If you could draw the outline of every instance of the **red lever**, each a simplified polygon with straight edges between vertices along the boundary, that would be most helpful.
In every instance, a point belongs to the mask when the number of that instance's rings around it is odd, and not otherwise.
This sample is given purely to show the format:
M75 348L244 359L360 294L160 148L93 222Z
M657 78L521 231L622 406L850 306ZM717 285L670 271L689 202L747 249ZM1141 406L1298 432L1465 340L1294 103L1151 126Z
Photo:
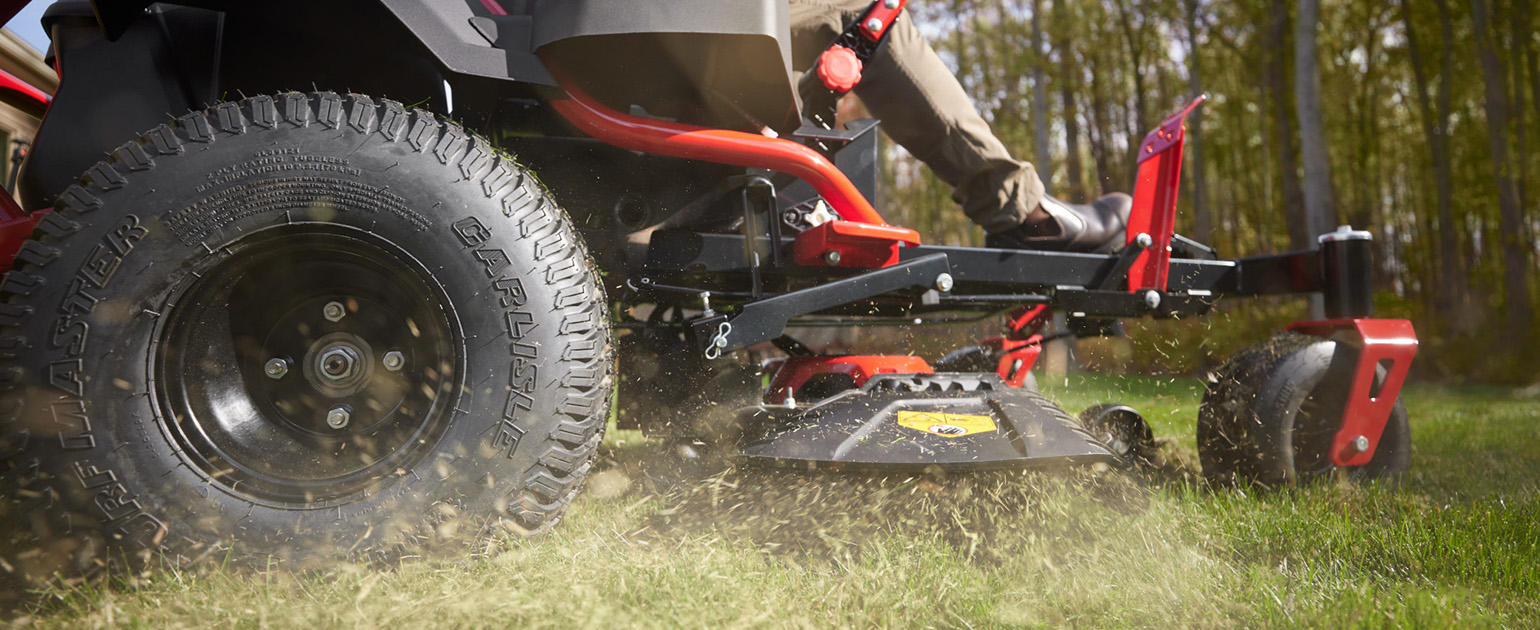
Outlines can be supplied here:
M834 45L820 55L817 70L818 76L829 90L842 94L851 90L861 81L863 64L854 51L846 47Z

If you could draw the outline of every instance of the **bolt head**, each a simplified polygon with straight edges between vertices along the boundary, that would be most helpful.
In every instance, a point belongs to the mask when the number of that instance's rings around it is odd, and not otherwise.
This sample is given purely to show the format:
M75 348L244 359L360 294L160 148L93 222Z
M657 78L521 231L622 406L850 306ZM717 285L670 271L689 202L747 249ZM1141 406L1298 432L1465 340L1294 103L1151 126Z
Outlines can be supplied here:
M948 273L940 273L935 280L935 285L936 289L942 292L950 292L954 286L954 278Z
M1151 309L1159 308L1162 300L1160 293L1155 290L1147 290L1144 295L1144 302L1147 307Z
M889 9L895 9L899 7L899 0L884 0L884 6Z
M875 32L879 31L883 28L883 24L881 20L876 18L872 18L867 21L865 25L868 30Z
M342 347L334 347L324 351L319 358L319 373L324 378L335 381L345 380L355 375L358 369L358 356L348 348Z
M337 322L343 319L346 315L346 309L344 305L339 302L332 301L324 305L323 310L323 315L328 321Z
M283 378L287 373L289 369L288 361L282 358L273 358L266 362L264 366L264 373L270 378L275 380Z
M1148 248L1152 246L1153 240L1149 234L1145 233L1141 233L1137 235L1135 240L1139 247L1144 248Z
M383 357L382 361L385 368L390 371L399 371L404 365L404 355L399 351L392 350L386 353Z
M1353 438L1352 446L1355 451L1360 453L1365 452L1370 448L1369 440L1366 436L1360 435Z
M350 412L345 408L340 406L332 409L328 412L326 419L327 425L334 429L341 429L347 426L350 420Z
M822 258L825 263L830 266L836 266L841 262L842 256L837 250L827 250L822 254Z

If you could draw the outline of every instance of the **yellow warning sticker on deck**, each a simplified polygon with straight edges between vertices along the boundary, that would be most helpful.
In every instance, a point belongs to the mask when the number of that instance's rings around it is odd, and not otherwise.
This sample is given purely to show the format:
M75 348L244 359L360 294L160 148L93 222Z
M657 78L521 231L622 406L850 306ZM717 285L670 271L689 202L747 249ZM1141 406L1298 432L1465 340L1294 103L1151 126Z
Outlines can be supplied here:
M979 433L994 431L998 428L990 416L976 415L963 415L938 412L899 411L897 415L899 424L908 428L944 437L953 438Z

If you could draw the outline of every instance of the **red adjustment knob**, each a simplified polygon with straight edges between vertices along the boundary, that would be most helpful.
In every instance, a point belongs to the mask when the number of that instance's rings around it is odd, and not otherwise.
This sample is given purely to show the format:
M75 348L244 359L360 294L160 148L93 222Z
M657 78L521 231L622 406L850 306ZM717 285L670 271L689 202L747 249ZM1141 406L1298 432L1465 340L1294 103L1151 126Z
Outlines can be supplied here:
M851 49L836 45L831 47L820 55L817 71L819 77L827 88L833 91L841 93L847 92L854 88L861 81L862 62Z

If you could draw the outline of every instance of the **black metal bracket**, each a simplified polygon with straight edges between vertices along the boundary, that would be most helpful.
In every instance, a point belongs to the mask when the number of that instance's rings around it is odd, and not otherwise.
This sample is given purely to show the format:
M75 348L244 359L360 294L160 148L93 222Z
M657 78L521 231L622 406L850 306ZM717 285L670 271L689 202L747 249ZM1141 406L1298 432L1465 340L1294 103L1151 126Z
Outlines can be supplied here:
M1150 246L1152 242L1147 235L1141 234L1139 238L1125 248L1120 254L1114 267L1103 276L1097 284L1097 288L1101 290L1113 290L1125 287L1128 272L1138 257Z
M936 254L819 285L741 304L734 315L697 318L689 322L688 337L708 358L780 337L791 318L904 289L933 286L940 275L951 271L946 254Z
M805 118L816 125L833 130L837 112L837 102L844 92L837 92L826 87L817 75L817 62L804 73L797 86L804 103L803 109ZM850 25L830 44L850 49L863 64L869 64L887 41L890 29L884 30L877 41L871 41L861 33L861 20L872 11L868 8L860 13L862 17Z

